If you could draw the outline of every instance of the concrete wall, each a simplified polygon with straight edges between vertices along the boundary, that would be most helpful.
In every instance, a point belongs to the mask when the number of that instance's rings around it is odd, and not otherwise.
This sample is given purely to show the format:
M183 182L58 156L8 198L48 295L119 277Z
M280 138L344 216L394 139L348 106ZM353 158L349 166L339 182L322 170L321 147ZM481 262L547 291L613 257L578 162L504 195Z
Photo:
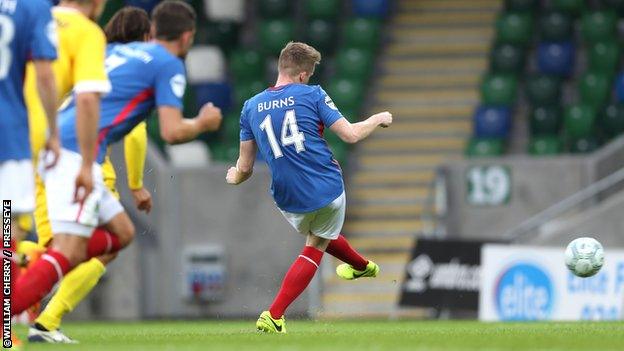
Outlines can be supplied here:
M276 208L268 191L270 176L268 169L262 165L256 166L254 175L246 184L236 187L225 184L226 165L213 165L205 167L174 169L157 153L150 151L146 166L145 185L153 194L154 208L150 215L140 214L135 209L126 184L122 148L116 147L113 154L119 176L118 183L124 205L138 228L136 241L109 266L106 274L92 296L69 317L76 319L93 318L122 319L188 317L256 317L262 311L267 309L280 285L283 276L304 245L305 239L290 227ZM225 297L222 301L200 304L185 301L182 297L183 274L181 253L186 246L207 245L222 245L226 249L228 276ZM289 317L307 314L311 300L309 294L303 294L289 310Z
M441 166L438 171L438 176L445 184L447 206L448 210L440 222L448 237L466 237L499 240L503 233L517 226L525 220L610 174L624 166L624 137L620 137L595 153L583 156L545 157L515 156L489 159L468 159ZM508 166L511 171L511 201L507 204L495 207L471 206L466 200L467 187L466 170L476 165L489 165ZM623 189L624 185L620 185L575 208L577 212L590 208L612 194Z
M577 157L555 158L544 158L515 157L507 158L480 160L466 160L447 165L441 168L440 172L446 174L448 194L448 214L446 222L446 232L449 237L461 237L499 239L503 232L519 224L525 219L545 209L557 200L573 194L588 184L590 176L582 159ZM466 200L467 192L466 172L469 168L478 165L491 165L506 166L510 168L511 176L511 195L509 203L504 205L491 207L470 205Z

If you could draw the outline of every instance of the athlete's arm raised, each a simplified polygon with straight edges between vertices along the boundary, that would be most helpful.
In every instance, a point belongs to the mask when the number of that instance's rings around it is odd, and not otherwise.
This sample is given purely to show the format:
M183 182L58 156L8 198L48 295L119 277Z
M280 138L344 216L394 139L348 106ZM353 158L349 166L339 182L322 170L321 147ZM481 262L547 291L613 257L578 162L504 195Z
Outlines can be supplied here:
M381 127L385 128L390 126L393 120L390 112L387 111L378 113L371 116L366 120L352 124L345 118L341 118L331 125L330 129L340 137L344 142L352 144L361 141L370 135L377 127Z
M162 106L158 108L159 119L161 136L165 142L172 144L183 143L194 139L200 134L204 132L214 131L218 130L222 119L221 110L211 103L207 103L201 109L197 117L190 119L184 119L182 112L179 108L170 106Z
M253 168L257 151L257 145L255 140L240 141L240 154L236 166L229 169L226 176L226 180L228 184L237 185L249 179L253 173Z

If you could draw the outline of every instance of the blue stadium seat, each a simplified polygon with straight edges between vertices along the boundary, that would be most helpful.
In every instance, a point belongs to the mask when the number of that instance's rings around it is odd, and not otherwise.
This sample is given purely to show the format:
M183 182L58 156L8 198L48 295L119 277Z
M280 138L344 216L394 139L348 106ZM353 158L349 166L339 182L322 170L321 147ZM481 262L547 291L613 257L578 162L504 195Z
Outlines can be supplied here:
M537 56L538 66L540 73L567 77L573 72L575 59L575 46L570 40L565 42L543 42L538 45Z
M356 16L362 17L383 18L388 14L389 10L389 0L352 0L352 7Z
M201 108L205 103L210 102L224 111L228 111L232 106L232 90L230 84L226 82L221 83L214 83L198 84L193 86L195 93L198 107Z
M126 5L138 7L143 9L149 13L151 13L152 9L161 1L159 0L126 0Z
M507 107L502 107L480 106L475 111L473 118L474 136L478 138L506 138L509 134L511 126L511 110Z

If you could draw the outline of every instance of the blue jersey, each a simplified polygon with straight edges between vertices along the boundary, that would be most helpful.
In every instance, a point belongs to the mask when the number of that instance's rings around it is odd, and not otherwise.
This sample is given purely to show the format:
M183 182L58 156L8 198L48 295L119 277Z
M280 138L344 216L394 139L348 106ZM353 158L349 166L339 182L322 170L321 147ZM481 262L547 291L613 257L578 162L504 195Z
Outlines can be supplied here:
M324 207L340 196L344 190L341 169L323 137L323 131L342 117L332 101L320 86L310 86L302 84L291 84L268 89L246 101L242 113L240 123L240 141L255 140L261 154L268 164L272 175L271 192L278 207L283 210L294 213L308 213Z
M54 21L52 19L49 2L45 0L0 0L0 104L2 108L0 116L0 161L29 159L31 157L27 113L24 100L23 89L26 63L31 59L40 60L53 60L57 58L56 47L57 40Z
M181 110L183 105L182 100L186 85L184 62L170 53L162 46L156 43L135 42L127 44L110 44L107 49L106 66L109 80L112 86L112 91L103 97L101 102L98 141L98 154L97 161L102 164L108 146L123 138L138 124L145 119L155 107L170 106ZM78 153L79 149L76 130L76 107L73 98L61 111L59 115L59 125L61 140L63 147Z

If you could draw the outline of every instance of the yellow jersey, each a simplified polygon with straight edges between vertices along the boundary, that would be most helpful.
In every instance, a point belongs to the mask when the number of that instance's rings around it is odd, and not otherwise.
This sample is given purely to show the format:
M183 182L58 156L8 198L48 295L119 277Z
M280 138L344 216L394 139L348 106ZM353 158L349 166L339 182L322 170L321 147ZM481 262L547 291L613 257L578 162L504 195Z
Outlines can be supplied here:
M52 13L58 29L58 59L54 62L53 66L57 87L59 102L73 90L77 92L86 92L107 93L112 89L105 70L106 39L102 29L96 24L77 10L64 7L54 7ZM36 163L39 153L46 141L47 122L46 117L38 95L33 63L26 66L25 99L29 114L29 124L33 159Z
M52 12L58 28L58 58L53 65L56 80L59 102L73 91L77 93L85 93L92 92L106 94L112 89L105 70L106 38L101 28L95 23L78 11L74 9L63 7L55 7ZM47 129L47 120L37 92L36 79L33 64L28 64L26 72L26 78L24 91L26 104L29 112L29 121L31 145L34 163L45 144ZM126 159L130 189L138 189L142 188L143 168L147 144L147 135L144 123L139 125L125 138L126 148ZM36 198L35 221L40 245L46 245L52 237L51 230L47 216L47 208L43 184L40 178L36 176ZM116 175L112 164L108 157L102 168L106 185L113 193L118 196L115 186Z

